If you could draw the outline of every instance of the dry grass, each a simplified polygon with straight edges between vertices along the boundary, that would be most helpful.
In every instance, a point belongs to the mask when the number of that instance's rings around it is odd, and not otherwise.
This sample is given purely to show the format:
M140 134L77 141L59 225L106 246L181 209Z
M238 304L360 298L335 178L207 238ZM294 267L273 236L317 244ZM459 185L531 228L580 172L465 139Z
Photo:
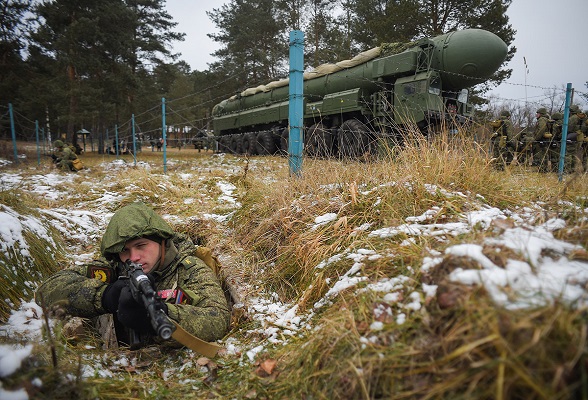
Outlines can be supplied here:
M403 237L381 243L370 241L352 230L368 220L373 227L400 225L405 217L420 214L433 206L439 207L439 222L450 221L453 216L470 210L472 199L483 197L487 205L517 210L534 202L545 203L546 212L538 218L537 224L555 216L567 218L570 228L559 233L561 237L586 247L587 221L579 206L585 205L586 176L567 177L565 185L558 182L557 177L515 167L499 172L492 170L488 153L467 138L449 138L442 136L433 141L418 140L387 159L364 163L305 160L302 178L280 179L280 185L268 185L258 180L248 182L242 208L232 226L246 257L251 257L246 274L251 279L262 275L266 288L308 310L331 287L325 283L342 275L348 267L335 263L317 273L314 267L321 261L348 248L375 248L396 255L367 264L363 271L373 282L383 276L397 276L405 273L407 267L419 267L427 248L443 251L446 246L464 241L481 243L489 233L474 232L444 244L422 237L412 246L400 246ZM258 394L272 398L371 399L375 398L464 399L553 399L586 398L586 316L558 304L528 312L513 312L497 308L482 291L445 283L439 290L452 296L452 306L441 308L435 299L401 326L387 320L384 331L370 332L369 325L373 318L374 299L348 294L314 318L318 328L272 355L279 360L280 378L267 387L253 379L251 384ZM315 216L336 212L337 223L311 230ZM442 281L452 269L441 269L436 278ZM451 198L441 194L443 190L464 194ZM359 338L371 335L374 342L364 343ZM418 274L413 284L415 291L420 283ZM437 191L431 191L430 183L437 185Z
M56 369L47 366L51 361L39 359L33 371L50 373L45 394L53 391L53 398L165 398L194 396L195 386L200 398L323 399L554 399L588 398L586 366L586 314L558 304L523 312L509 311L495 306L483 290L450 283L446 276L466 260L448 258L428 275L417 271L431 249L440 251L459 242L480 243L494 232L476 230L444 242L423 235L409 245L403 244L406 235L376 241L357 228L370 222L370 230L403 224L406 218L439 207L435 222L447 222L468 211L480 198L488 206L517 210L541 201L544 210L537 223L555 216L566 219L569 227L556 233L561 238L587 247L588 225L585 213L588 176L568 177L560 184L556 177L516 167L494 172L488 152L466 136L441 135L434 140L409 140L403 150L391 149L382 157L364 162L304 159L302 177L290 177L283 158L267 157L263 162L226 156L222 171L207 162L212 153L172 152L166 176L162 167L127 169L110 191L127 194L122 201L108 205L111 212L130 201L141 200L156 207L159 212L182 218L176 227L201 244L209 245L228 262L227 268L253 286L277 293L282 301L298 305L301 313L309 312L350 264L336 261L319 270L315 268L322 260L355 249L372 249L384 256L365 263L362 272L372 283L384 277L410 276L402 292L405 297L426 283L439 283L438 297L427 299L420 311L408 314L404 324L393 318L376 317L375 309L391 307L371 292L344 291L330 304L314 311L311 329L289 339L285 346L268 347L257 359L277 359L276 373L264 377L253 366L230 357L218 358L218 374L203 373L191 354L180 351L167 354L166 364L157 361L163 356L145 354L140 374L130 371L119 373L116 380L89 376L64 385L62 378L67 372L79 377L80 353L86 363L101 362L113 369L97 351L86 351L83 346L96 338L72 343L56 336L62 364ZM225 228L194 217L204 212L226 213L226 205L210 198L219 196L218 181L234 183L241 206ZM88 201L100 196L79 184L85 179L100 179L111 172L101 165L115 156L82 156L91 173L80 173L71 189L76 197L88 196ZM258 337L246 333L260 326L258 322L245 318L237 320L231 335L245 345L256 346ZM315 217L334 212L338 217L330 224L317 226ZM184 366L180 375L163 380L167 366ZM161 154L146 152L139 154L139 161L161 161ZM498 264L507 250L484 249ZM13 194L2 194L1 204L21 204ZM376 331L370 324L378 318L385 328ZM23 203L22 214L35 206ZM131 156L123 156L126 163L134 162ZM30 166L31 173L38 173L37 167ZM64 200L71 207L76 200ZM460 195L447 196L445 191Z
M62 238L47 219L36 210L36 202L26 193L17 188L8 190L0 190L0 210L5 228L3 235L3 242L8 237L4 236L11 233L12 221L18 219L31 222L24 225L22 233L25 243L17 242L11 244L9 239L3 243L2 247L6 246L8 250L0 252L0 296L4 301L0 303L0 321L4 321L10 316L10 310L18 306L22 299L29 299L33 297L36 282L40 282L45 276L56 271L63 260L63 242ZM37 225L44 225L47 235L40 235Z

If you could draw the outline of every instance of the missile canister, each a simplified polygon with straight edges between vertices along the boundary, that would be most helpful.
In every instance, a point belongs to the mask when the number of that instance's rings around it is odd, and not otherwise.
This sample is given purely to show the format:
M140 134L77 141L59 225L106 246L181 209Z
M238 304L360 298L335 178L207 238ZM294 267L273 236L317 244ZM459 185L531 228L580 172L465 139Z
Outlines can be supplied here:
M330 94L360 88L364 93L377 92L381 86L381 81L392 82L397 78L431 69L436 70L442 77L442 89L446 91L456 91L484 82L496 72L506 57L508 47L499 37L492 33L481 29L467 29L438 36L431 39L421 39L413 46L398 54L377 57L351 67L341 69L336 72L321 74L305 73L304 96L309 101L317 101ZM217 104L213 110L213 116L220 116L225 114L288 101L288 79L261 86L256 90L249 90Z

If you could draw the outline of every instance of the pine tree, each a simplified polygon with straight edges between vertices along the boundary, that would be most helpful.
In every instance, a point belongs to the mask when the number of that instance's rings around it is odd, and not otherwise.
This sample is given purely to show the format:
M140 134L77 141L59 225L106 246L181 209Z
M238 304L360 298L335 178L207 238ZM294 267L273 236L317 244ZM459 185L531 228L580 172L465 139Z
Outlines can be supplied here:
M220 60L211 64L211 70L229 76L239 73L240 89L267 82L285 74L288 51L288 36L284 19L279 18L281 10L277 7L277 3L271 0L232 0L227 4L206 13L221 32L207 35L223 47L212 54Z
M22 52L26 49L25 35L23 31L26 29L25 22L25 15L29 11L31 0L5 0L0 2L0 93L2 93L2 105L6 106L9 102L13 103L18 102L19 96L19 89L28 74L27 69L22 56Z
M355 42L364 50L371 47L377 46L384 42L406 42L425 37L432 37L453 31L469 28L476 28L485 29L499 36L509 47L505 64L512 58L516 50L512 43L516 32L509 23L509 18L505 13L513 0L350 0L344 5L353 16L355 29L352 34ZM497 84L508 78L513 70L501 68L489 82Z

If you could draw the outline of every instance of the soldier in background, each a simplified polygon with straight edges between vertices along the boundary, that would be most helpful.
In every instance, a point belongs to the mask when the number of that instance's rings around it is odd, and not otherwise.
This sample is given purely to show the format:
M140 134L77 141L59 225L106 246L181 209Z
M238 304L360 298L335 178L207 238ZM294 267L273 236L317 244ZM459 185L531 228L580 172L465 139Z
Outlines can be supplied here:
M586 113L581 111L578 106L576 115L578 119L576 130L577 134L576 141L576 157L575 157L577 164L575 171L580 172L586 172L586 147L587 143L586 130L586 125L588 122L586 119Z
M495 120L490 123L493 128L493 134L491 138L492 142L492 149L494 164L497 169L502 170L512 162L517 149L518 140L515 136L513 126L510 119L511 113L507 110L501 111L499 119Z
M582 164L584 172L588 172L588 121L587 119L588 109L579 115L580 120L582 121L580 130L582 134L583 140L581 143L582 153Z
M552 136L550 143L548 147L549 171L553 172L557 172L558 168L561 148L562 131L563 125L563 113L557 112L552 115L552 118L549 122L550 132Z
M526 155L527 165L539 166L539 170L545 170L547 163L546 139L550 138L548 126L549 117L546 108L542 107L536 111L536 123L534 131L525 135L524 142L524 147L523 151Z
M73 166L73 160L77 159L77 156L75 152L61 140L57 140L53 143L56 150L55 154L52 155L53 161L58 167L64 171L78 172Z
M586 116L581 111L576 104L570 106L570 116L568 122L568 130L566 148L566 156L564 164L564 168L565 172L582 172L582 164L581 155L582 149L581 145L583 142L583 136L581 128L586 118L582 119L581 116Z

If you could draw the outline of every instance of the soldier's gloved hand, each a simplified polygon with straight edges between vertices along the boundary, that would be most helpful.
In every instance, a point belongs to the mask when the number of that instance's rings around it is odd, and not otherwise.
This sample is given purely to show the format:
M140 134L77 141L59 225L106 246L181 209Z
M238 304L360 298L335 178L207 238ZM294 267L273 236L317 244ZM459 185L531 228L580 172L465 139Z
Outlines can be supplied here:
M114 313L118 310L120 294L124 287L128 287L129 283L127 279L119 279L112 283L107 286L103 293L101 302L104 309L109 313Z
M136 301L133 297L129 287L122 289L119 301L119 305L117 315L118 319L124 326L137 332L156 334L152 326L148 312L143 305ZM167 314L168 310L165 304L162 310Z

